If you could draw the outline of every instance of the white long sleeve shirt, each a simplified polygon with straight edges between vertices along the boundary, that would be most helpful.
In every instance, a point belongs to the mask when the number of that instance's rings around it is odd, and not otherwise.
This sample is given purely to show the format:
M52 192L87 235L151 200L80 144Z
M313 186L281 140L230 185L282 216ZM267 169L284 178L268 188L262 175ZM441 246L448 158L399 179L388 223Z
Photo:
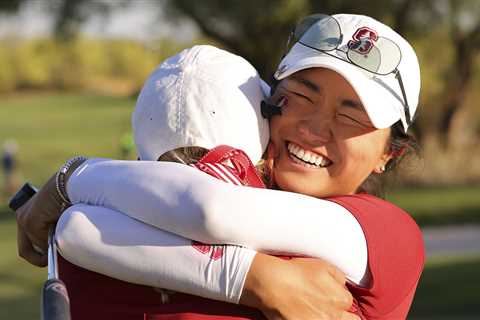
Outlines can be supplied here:
M200 246L192 241L145 224L108 208L78 204L67 209L62 215L57 224L56 239L60 253L67 260L81 267L127 282L172 290L218 300L237 303L241 295L246 274L255 255L255 251L237 246Z
M102 159L91 159L78 168L70 179L67 188L70 199L75 203L84 203L97 206L102 206L119 211L145 223L178 235L207 243L225 243L242 246L268 253L299 254L322 258L332 263L345 273L349 280L358 284L364 283L367 275L367 251L365 238L358 222L348 211L336 203L293 193L228 185L190 167L174 163L159 162L121 161ZM244 265L235 276L242 280L231 282L242 285L248 268ZM136 265L137 277L142 277L140 270L145 263L143 259L129 259ZM227 294L225 289L223 295L231 294L227 301L234 301L239 298L233 296L236 289ZM128 236L122 236L122 241L129 242ZM109 250L109 255L114 254L114 250ZM89 243L94 247L99 244ZM121 228L127 229L126 225Z

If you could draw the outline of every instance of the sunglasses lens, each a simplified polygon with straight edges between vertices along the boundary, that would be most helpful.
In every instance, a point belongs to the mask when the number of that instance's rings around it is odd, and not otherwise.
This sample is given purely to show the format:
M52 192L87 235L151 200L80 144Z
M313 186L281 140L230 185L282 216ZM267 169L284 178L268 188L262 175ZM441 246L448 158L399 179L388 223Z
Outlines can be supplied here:
M295 31L295 37L300 43L319 50L326 51L334 50L341 43L341 31L338 22L332 17L320 14L307 17L298 25Z
M368 50L368 52L363 49L361 44L358 43L352 46L351 46L347 53L348 57L352 63L365 69L372 72L377 73L380 68L381 62L382 62L381 58L381 54L376 47L372 45Z
M392 41L386 38L380 37L374 42L369 39L366 39L354 42L349 45L349 49L347 55L352 63L376 74L385 75L390 73L396 69L401 59L401 52L399 47Z

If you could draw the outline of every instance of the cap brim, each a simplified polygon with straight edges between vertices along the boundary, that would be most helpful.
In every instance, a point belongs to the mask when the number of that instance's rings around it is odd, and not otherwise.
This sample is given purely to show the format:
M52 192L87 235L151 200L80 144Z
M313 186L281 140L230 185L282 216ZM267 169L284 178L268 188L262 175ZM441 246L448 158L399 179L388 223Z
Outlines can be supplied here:
M282 70L282 65L285 72L279 72L275 74L275 78L279 80L283 79L299 71L310 68L324 68L332 70L341 75L353 87L364 107L374 127L381 129L389 127L399 120L405 121L404 117L401 111L403 107L401 99L395 91L392 92L392 80L396 81L393 74L384 76L377 76L350 63L343 60L309 48L297 43L281 63L279 69ZM393 79L380 79L380 77L390 77Z

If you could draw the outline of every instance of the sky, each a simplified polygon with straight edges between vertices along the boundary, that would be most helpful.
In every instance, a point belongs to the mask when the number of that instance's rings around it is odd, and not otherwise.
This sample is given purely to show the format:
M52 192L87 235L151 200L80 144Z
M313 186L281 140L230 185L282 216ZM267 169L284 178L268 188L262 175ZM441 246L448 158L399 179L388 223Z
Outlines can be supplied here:
M122 38L132 38L142 41L146 41L174 35L181 42L186 41L190 41L198 35L198 30L194 24L189 21L183 21L176 25L168 21L165 18L162 10L150 0L131 1L127 7L114 9L107 19L101 15L94 15L87 20L82 28L82 32L93 37ZM46 9L42 0L29 1L16 15L0 15L0 36L13 35L25 37L30 37L43 36L51 34L53 29L53 20Z

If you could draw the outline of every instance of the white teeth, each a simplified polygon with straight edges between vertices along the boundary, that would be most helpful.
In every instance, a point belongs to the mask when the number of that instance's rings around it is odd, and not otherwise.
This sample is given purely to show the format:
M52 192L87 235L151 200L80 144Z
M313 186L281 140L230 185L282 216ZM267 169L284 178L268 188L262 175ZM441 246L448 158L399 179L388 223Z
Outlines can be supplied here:
M302 157L302 161L303 160L307 162L309 162L311 158L311 154L307 152L305 152L304 156Z
M296 153L295 154L296 156L301 159L304 157L305 153L306 152L302 149L301 149Z
M292 143L288 143L287 149L291 154L295 155L296 158L300 159L309 164L321 167L327 166L330 162L331 161L326 158L325 158L320 155L315 154L305 150L300 147L299 146Z

